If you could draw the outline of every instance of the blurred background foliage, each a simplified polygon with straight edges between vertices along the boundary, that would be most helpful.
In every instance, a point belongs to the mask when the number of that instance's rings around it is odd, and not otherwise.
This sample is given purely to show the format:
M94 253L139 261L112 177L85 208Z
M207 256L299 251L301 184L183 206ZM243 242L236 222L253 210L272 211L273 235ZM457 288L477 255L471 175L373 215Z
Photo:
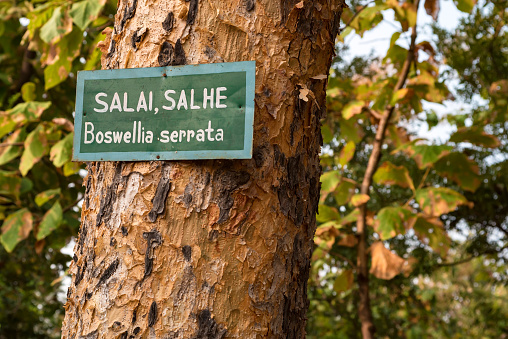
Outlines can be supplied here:
M328 86L328 116L322 128L324 139L322 188L309 289L310 305L307 328L308 338L361 338L361 322L358 315L360 299L357 281L359 253L356 222L360 214L359 205L366 203L367 242L369 260L371 311L378 338L508 338L508 332L508 221L508 138L507 134L508 100L508 13L506 1L453 1L458 9L466 14L453 32L440 27L436 23L421 28L422 15L435 19L448 14L439 10L444 1L432 0L421 1L417 12L417 1L350 1L342 18L341 42L355 34L362 36L384 21L392 13L399 30L391 37L389 49L384 57L351 57L347 45L339 43ZM368 195L359 194L383 112L392 105L394 110L387 127L380 157ZM403 88L393 91L409 52L415 57ZM413 25L419 34L427 28L426 41L419 36L413 49L409 42ZM464 103L458 112L456 103ZM439 138L423 137L438 134ZM442 105L437 113L435 104Z
M310 305L307 328L308 338L356 338L361 336L358 313L359 295L357 283L358 237L356 224L361 206L366 206L367 238L370 273L371 309L378 338L506 338L508 331L507 257L508 167L507 155L508 39L506 1L453 0L458 9L468 14L453 32L432 24L432 40L420 40L411 48L408 41L419 16L439 17L440 0L428 0L420 2L397 0L350 0L342 19L342 31L337 44L337 54L330 72L327 106L329 114L323 124L322 189L309 288ZM117 3L111 0L53 1L36 0L28 1L0 0L0 222L0 338L59 338L65 298L64 277L72 256L61 252L77 234L79 226L79 202L83 196L83 165L71 162L76 71L100 68L100 52L96 45L105 37L101 32L112 25ZM390 10L401 30L392 36L386 57L346 57L349 52L343 39L354 34L361 36L381 23ZM387 107L394 107L369 194L359 194L381 117ZM434 129L444 128L447 141L438 142L421 137L418 131L423 128ZM404 86L393 91L409 52L415 55ZM445 104L451 101L468 103L468 109L457 112L443 104L444 114L438 114L429 103Z
M0 216L2 224L0 244L0 338L59 338L64 313L65 291L60 285L72 257L60 251L78 234L80 212L78 204L83 195L81 164L71 162L73 123L77 70L100 68L100 52L96 46L104 37L100 32L113 24L113 16L116 12L116 1L91 0L77 1L10 1L1 0L0 5Z

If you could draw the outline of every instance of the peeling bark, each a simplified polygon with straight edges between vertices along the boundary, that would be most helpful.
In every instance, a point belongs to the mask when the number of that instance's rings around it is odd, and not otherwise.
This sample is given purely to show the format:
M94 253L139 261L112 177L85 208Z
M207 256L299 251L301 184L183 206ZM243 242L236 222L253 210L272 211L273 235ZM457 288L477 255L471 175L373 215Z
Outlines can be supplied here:
M120 1L114 30L106 37L102 63L104 68L126 68L252 60L256 61L255 117L253 159L239 160L124 162L89 163L86 194L79 239L75 247L76 259L70 264L74 280L69 289L62 338L294 338L304 338L308 303L306 292L319 192L320 119L325 115L326 80L315 76L327 74L332 59L339 18L344 4L342 0L298 1L237 0L233 1L161 0L149 2Z

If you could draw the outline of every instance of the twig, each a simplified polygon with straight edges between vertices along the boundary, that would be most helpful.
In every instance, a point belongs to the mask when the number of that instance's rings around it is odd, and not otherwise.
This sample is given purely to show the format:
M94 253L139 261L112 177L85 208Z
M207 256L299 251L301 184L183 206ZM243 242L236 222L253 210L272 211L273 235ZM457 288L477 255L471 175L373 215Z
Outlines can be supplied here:
M373 0L362 6L358 11L354 13L351 19L347 22L343 28L341 28L341 31L346 28L349 27L353 20L365 9L372 3L376 2Z
M357 221L358 251L358 281L360 298L358 310L360 320L362 324L362 335L364 339L369 339L374 338L375 327L373 322L372 311L370 306L369 281L366 230L366 213L367 215L366 203L359 205L360 215ZM361 187L360 193L368 195L372 181L373 176L377 168L380 159L385 133L391 117L396 106L390 104L385 108L377 129L372 152L369 158L367 167ZM415 56L415 45L417 33L416 24L412 27L411 42L407 56L396 84L393 90L394 93L403 88L409 74L410 68ZM419 5L419 0L415 0L415 8L418 9Z

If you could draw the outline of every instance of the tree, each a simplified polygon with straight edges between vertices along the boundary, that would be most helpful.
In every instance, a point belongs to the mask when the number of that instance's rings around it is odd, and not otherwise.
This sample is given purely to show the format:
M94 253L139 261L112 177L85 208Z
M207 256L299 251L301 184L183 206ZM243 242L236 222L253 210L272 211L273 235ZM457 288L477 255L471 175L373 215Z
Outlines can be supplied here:
M146 3L120 2L114 27L102 45L102 68L124 68L249 60L256 60L257 65L253 159L242 161L221 160L176 162L119 162L89 163L80 233L70 270L73 274L63 327L63 338L80 336L89 338L137 335L177 338L227 337L242 336L255 337L303 338L308 301L306 292L319 192L320 119L325 115L326 84L343 3L339 1L283 1L279 3L220 1L169 1Z
M434 26L435 40L410 42L415 31L407 31L425 11L435 19L439 13L439 1L427 0L416 12L417 2L376 1L376 3L352 1L342 17L345 25L341 38L354 31L361 35L380 23L383 17L381 11L392 10L401 30L393 34L386 58L356 58L349 62L340 58L346 54L342 50L332 68L327 101L329 113L323 128L325 145L322 163L324 167L313 266L309 288L311 319L308 326L309 338L356 338L365 326L371 330L362 337L370 337L375 327L379 337L504 337L508 308L501 306L508 296L506 291L507 217L505 204L499 203L506 195L505 173L506 161L506 100L501 99L506 90L506 53L499 52L506 44L506 9L503 2L456 1L457 9L470 13L452 33ZM415 125L423 123L430 129L448 124L450 139L437 142L414 135ZM473 103L462 112L452 111L440 118L427 102L444 103L451 100ZM404 89L396 86L411 53L414 57ZM393 109L392 118L388 119L385 134L380 131L387 106ZM357 219L365 218L365 233L360 235ZM367 190L361 191L369 174L372 180ZM379 160L373 171L369 164L377 156ZM358 276L367 268L368 282ZM362 309L370 314L370 319L357 313ZM356 276L360 288L353 285ZM359 247L363 237L366 247Z

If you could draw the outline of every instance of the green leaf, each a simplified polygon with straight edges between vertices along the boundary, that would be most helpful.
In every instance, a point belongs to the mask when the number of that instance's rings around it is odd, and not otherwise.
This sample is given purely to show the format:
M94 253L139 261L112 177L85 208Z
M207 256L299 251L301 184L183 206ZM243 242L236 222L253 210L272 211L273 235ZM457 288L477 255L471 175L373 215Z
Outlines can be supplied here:
M439 161L435 163L434 167L437 173L441 176L450 179L459 185L462 189L473 192L481 185L481 178L479 174L479 168L475 161L467 157L464 153L452 152L439 160Z
M343 109L342 112L342 116L347 120L356 115L361 113L363 108L365 105L365 101L355 101L357 100L349 102Z
M443 187L431 187L427 188L416 190L416 200L420 206L420 208L427 216L437 217L455 210L459 205L467 205L472 207L472 203L469 203L465 197L459 193L449 188Z
M74 133L69 133L65 138L61 140L52 147L50 153L50 159L57 168L62 166L71 160L72 154L73 141Z
M28 122L33 122L37 121L45 110L51 106L51 102L36 102L32 101L30 102L20 103L13 108L7 111L0 115L0 138L7 134L13 131L17 127L21 126Z
M52 16L55 8L52 3L47 3L47 4L40 6L35 10L27 13L27 17L30 21L27 27L29 34L29 39L33 39L36 30L42 27Z
M81 168L81 164L78 162L68 162L64 164L63 169L64 176L66 176L67 177L72 175L78 173Z
M406 207L385 207L378 212L377 217L374 223L374 227L376 231L380 236L380 240L386 240L394 237L399 234L405 234L406 230L412 227L412 225L414 222L414 214Z
M321 128L321 132L323 137L323 143L326 144L330 143L333 139L333 134L328 124L324 124Z
M19 196L21 188L21 178L14 172L0 171L0 195L5 196L11 196L17 199Z
M62 12L62 7L57 7L53 12L51 18L41 27L40 32L40 36L42 40L48 44L59 38L72 30L72 20L63 13Z
M317 221L321 223L333 220L337 220L340 218L340 214L338 212L336 208L321 204L318 207L318 214L316 218Z
M352 196L351 200L351 204L356 207L357 207L366 203L370 200L370 197L368 195L364 194L356 194Z
M35 200L35 202L39 207L43 205L50 200L56 196L61 194L61 190L62 189L59 188L55 189L50 189L40 193L36 195Z
M352 270L343 270L341 274L336 277L338 278L335 279L333 287L334 291L338 293L347 291L352 287L354 280L354 275Z
M79 54L83 37L82 31L77 28L74 28L71 33L64 36L58 43L55 48L57 53L57 56L51 64L47 65L44 70L45 88L47 90L56 86L66 80L72 68L72 62Z
M353 195L354 195L356 187L356 183L354 181L347 179L343 179L337 187L335 193L334 197L337 204L337 205L342 206L346 205L350 200Z
M393 93L392 98L390 104L391 105L393 106L394 105L401 100L408 94L409 90L408 88L403 88Z
M40 124L36 129L29 134L26 139L24 144L25 148L20 160L19 169L23 176L27 174L34 165L36 163L47 153L47 139L43 129Z
M455 133L451 135L450 140L452 142L459 143L464 142L468 142L472 144L489 148L496 148L500 146L500 141L496 136L488 134L480 127L474 126L469 127L463 127L458 129Z
M448 251L451 242L444 228L442 222L438 218L434 218L421 215L418 215L415 222L413 226L414 231L418 238L424 243L431 247L435 252L440 254L443 257L445 257Z
M21 92L23 100L26 102L34 101L36 99L36 95L35 91L36 89L36 85L32 82L26 82L21 88Z
M320 179L321 183L321 201L324 201L328 195L330 193L335 190L341 179L341 177L338 171L334 170L335 171L330 171L326 172L322 175Z
M354 142L353 141L349 141L342 149L339 155L339 164L344 167L353 158L355 151L356 147Z
M466 13L470 13L473 9L477 1L478 0L454 0L454 2L459 10Z
M8 216L3 223L2 228L2 236L0 237L0 241L8 253L12 252L16 245L21 241L27 238L33 226L33 219L32 215L28 209L23 208Z
M59 227L62 221L62 209L60 205L59 201L56 201L52 208L46 212L39 226L39 230L36 237L38 241L39 240L43 239L47 236L57 228Z
M340 224L344 226L352 223L357 221L359 216L360 216L360 212L358 208L356 208L340 220Z
M73 4L69 13L72 18L74 22L80 29L84 31L89 25L97 16L100 12L105 3L98 0L85 0Z
M355 119L350 119L348 120L344 119L340 119L339 123L340 127L340 135L346 139L347 140L352 141L356 144L360 142L364 136L364 132L362 128L358 125Z
M22 143L26 136L25 128L21 129L17 129L6 138L5 141L6 144L13 144L13 145L5 147L0 148L0 165L3 165L18 157L22 153L23 149L23 145L15 145L18 143Z
M394 153L400 150L402 150L409 154L416 162L421 170L422 169L432 165L441 158L447 155L453 148L452 146L444 145L416 145L415 141L408 144L404 145L394 152Z
M403 166L397 166L387 161L380 166L374 175L373 179L375 183L385 185L396 185L400 186L404 188L410 188L414 191L414 185L412 180L407 169Z

